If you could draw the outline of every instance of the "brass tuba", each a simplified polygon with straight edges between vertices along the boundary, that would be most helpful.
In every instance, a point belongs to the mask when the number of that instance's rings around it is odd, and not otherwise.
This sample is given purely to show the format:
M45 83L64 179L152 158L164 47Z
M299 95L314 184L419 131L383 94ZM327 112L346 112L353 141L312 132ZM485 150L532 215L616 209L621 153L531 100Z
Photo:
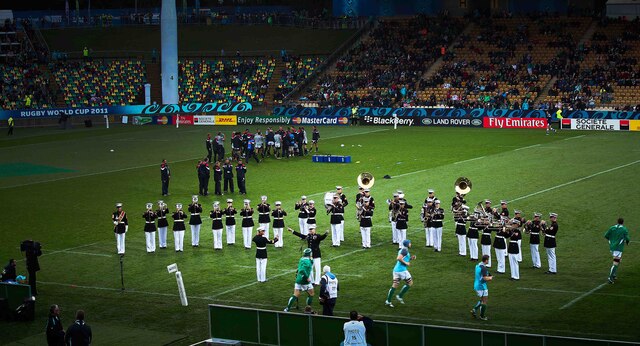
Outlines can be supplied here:
M358 186L364 189L370 188L374 186L375 180L374 176L371 173L367 172L363 172L357 176L357 182Z
M472 183L468 178L464 177L459 177L455 182L454 184L455 190L458 194L464 195L468 194L471 190L472 186Z

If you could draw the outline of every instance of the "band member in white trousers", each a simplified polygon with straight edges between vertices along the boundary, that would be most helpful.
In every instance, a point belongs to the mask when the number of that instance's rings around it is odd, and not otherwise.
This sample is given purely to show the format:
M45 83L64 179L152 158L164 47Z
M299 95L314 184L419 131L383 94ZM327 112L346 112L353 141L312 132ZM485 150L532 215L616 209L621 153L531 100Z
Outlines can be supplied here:
M266 237L265 238L264 229L259 226L257 233L252 240L256 245L256 273L258 282L266 282L267 280L266 276L267 262L267 244L274 244L278 241L277 237L271 240Z
M120 255L124 255L125 251L125 236L128 229L128 220L126 214L122 209L122 203L116 203L116 211L112 215L112 219L114 227L114 232L116 237L116 241L117 253Z
M190 213L190 218L189 223L191 231L191 243L192 247L199 247L199 238L201 225L202 223L200 214L202 213L202 206L198 202L198 196L194 195L192 198L192 203L188 206L188 210Z
M155 252L156 248L155 236L156 232L156 224L155 226L156 213L152 209L154 204L150 203L146 203L146 210L142 216L145 220L145 224L144 229L146 244L146 249L147 253L151 253Z
M495 250L496 257L497 263L497 273L505 273L506 269L505 261L507 254L507 249L506 242L510 235L508 230L504 227L500 228L495 237L493 246Z
M275 208L270 215L273 217L273 224L274 238L279 240L275 243L275 247L279 248L283 248L283 230L285 226L284 218L288 214L282 209L281 201L275 201Z
M184 238L185 226L184 222L188 215L182 210L182 203L177 203L176 206L176 212L173 213L172 217L174 221L173 227L174 237L175 252L183 252L183 246Z
M371 239L372 219L374 210L370 205L370 197L363 197L362 200L363 205L360 208L359 212L360 224L360 228L362 239L362 245L363 249L367 249L371 248Z
M308 235L307 225L308 215L307 208L308 206L307 197L303 195L300 201L296 202L295 206L295 210L299 210L298 218L299 226L299 232L304 235Z
M522 237L519 227L520 225L520 221L515 219L510 222L516 227L511 230L508 247L508 253L510 265L511 276L510 280L520 280L519 271L519 266L518 255L520 251L518 242Z
M222 232L224 227L222 222L222 218L224 214L220 208L220 204L217 200L213 205L213 209L210 213L210 217L212 220L213 245L214 250L222 250Z
M270 206L267 202L267 196L261 196L261 203L257 205L258 215L258 221L259 227L263 228L265 232L265 237L269 239L269 232L271 219L270 218L270 213L271 211Z
M333 199L333 203L327 206L327 214L331 214L330 221L332 236L332 246L337 247L341 245L341 237L342 222L344 219L343 215L344 213L344 207L340 199L340 195L334 193Z
M158 230L158 241L160 249L166 249L167 245L167 237L168 223L167 216L169 213L167 206L161 199L157 204L159 208L156 210L156 214L158 222L157 224Z
M433 215L432 217L433 233L434 240L433 241L434 250L439 253L442 249L442 237L443 227L444 213L444 209L440 207L440 201L435 199L435 205Z
M548 261L549 269L546 274L557 274L556 257L556 238L558 230L557 215L556 213L550 213L550 223L547 227L545 231L544 246L546 250Z
M227 245L235 245L235 233L236 223L234 215L238 213L233 206L233 199L227 199L227 208L225 208L223 213L225 216L225 225L226 233Z
M249 199L244 199L244 205L240 213L242 217L242 222L243 244L246 249L250 249L252 240L254 222L252 216L254 212L253 208L251 208Z

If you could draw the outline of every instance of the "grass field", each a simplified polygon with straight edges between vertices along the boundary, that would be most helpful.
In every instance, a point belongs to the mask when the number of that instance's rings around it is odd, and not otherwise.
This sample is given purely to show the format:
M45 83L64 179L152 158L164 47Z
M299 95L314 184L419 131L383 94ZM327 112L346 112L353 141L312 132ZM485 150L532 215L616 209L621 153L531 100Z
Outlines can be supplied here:
M248 198L255 202L266 193L271 203L280 199L289 214L285 224L295 228L297 217L292 205L304 194L317 201L336 185L341 185L352 202L357 191L356 175L367 170L377 178L371 193L377 200L371 250L362 250L353 204L346 209L345 244L334 249L327 238L323 247L323 263L329 264L340 280L341 289L336 310L343 315L353 308L376 319L592 338L640 341L637 323L640 318L640 256L637 231L640 223L637 181L640 174L640 134L628 132L560 132L546 137L544 131L435 128L322 127L321 153L352 155L352 164L314 164L309 157L249 164L247 179ZM199 250L188 246L179 254L170 249L152 254L145 253L142 214L145 202L161 199L158 164L165 157L172 167L171 196L164 198L170 207L179 202L186 204L197 190L195 162L205 155L204 140L207 132L219 130L201 127L122 127L79 129L67 132L51 129L17 129L15 137L0 139L0 192L4 212L0 255L3 265L9 257L21 258L18 244L30 237L43 243L36 322L0 324L0 335L14 335L15 344L44 344L43 328L49 303L61 304L63 324L71 324L75 309L86 309L88 323L94 326L95 345L156 344L188 344L207 338L207 303L217 303L282 310L292 290L293 278L300 252L300 241L286 234L284 250L269 248L268 283L255 283L254 254L238 245L213 253L209 220L203 225ZM443 253L435 253L424 247L424 235L416 208L410 215L410 234L417 257L410 269L416 283L404 298L407 303L393 309L383 306L397 250L391 243L385 200L397 189L403 189L410 204L419 206L431 187L447 207L454 193L453 183L460 175L472 179L473 189L467 198L472 205L483 199L510 200L509 209L521 209L529 219L534 211L559 213L558 276L549 276L532 269L527 237L524 241L520 282L511 282L505 274L490 284L489 321L483 322L471 319L468 311L475 301L472 285L474 263L458 256L450 212L446 217ZM625 251L616 285L605 285L611 259L603 234L619 215L625 217L633 241ZM110 217L115 202L123 202L130 219L125 261L125 292L120 292L119 264ZM176 262L182 271L190 306L181 307L174 277L166 272L166 265ZM329 229L329 218L319 213L320 230ZM217 197L201 197L206 211ZM243 197L234 195L237 208ZM542 248L543 269L548 264ZM24 262L18 263L19 271L25 272ZM238 243L242 235L239 227L236 233ZM4 336L0 343L12 341Z

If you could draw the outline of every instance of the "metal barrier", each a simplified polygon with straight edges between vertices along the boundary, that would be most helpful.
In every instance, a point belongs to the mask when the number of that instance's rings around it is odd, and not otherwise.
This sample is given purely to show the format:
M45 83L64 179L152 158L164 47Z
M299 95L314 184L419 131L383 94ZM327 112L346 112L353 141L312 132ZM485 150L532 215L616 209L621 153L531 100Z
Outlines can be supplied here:
M267 310L209 304L209 325L211 338L216 338L242 341L243 344L312 346L339 345L344 338L342 328L347 319L343 318L282 312ZM486 345L499 346L526 346L530 345L559 346L579 345L584 346L611 346L636 345L631 342L577 338L473 329L404 323L375 320L371 329L367 331L367 342L373 346L406 345L427 345L431 346L446 345L482 346Z

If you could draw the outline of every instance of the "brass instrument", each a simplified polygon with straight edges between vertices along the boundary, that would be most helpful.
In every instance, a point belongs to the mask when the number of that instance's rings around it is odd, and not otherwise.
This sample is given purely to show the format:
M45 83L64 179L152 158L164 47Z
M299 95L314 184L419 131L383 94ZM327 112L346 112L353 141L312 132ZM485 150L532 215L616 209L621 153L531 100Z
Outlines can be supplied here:
M367 172L363 172L357 176L357 182L358 186L364 188L362 189L367 189L373 187L375 182L375 178L374 177L371 173Z
M464 177L460 177L455 181L454 186L456 192L462 195L466 195L470 192L472 187L472 183L468 178Z

